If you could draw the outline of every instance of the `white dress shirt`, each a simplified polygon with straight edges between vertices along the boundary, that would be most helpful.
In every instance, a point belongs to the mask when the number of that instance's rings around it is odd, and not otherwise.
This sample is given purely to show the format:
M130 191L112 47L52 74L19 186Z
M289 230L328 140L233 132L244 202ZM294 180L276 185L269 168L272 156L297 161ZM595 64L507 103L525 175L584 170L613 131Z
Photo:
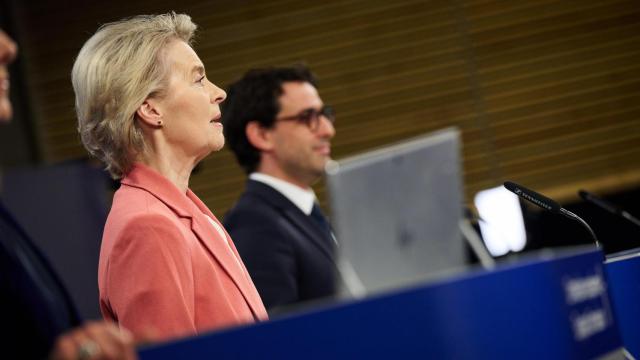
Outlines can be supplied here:
M256 172L249 174L249 179L263 183L275 189L297 206L302 212L308 216L311 214L313 206L316 201L316 196L314 192L311 188L307 189L303 189L286 181L274 177L263 173Z

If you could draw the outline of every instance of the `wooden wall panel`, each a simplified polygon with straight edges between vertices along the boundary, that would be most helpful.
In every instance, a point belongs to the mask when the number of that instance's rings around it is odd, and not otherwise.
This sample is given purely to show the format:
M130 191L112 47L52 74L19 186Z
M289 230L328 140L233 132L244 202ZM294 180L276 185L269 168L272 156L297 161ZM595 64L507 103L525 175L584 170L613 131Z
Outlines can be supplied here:
M473 52L478 75L478 87L481 91L488 127L492 135L501 176L519 181L555 194L564 200L575 196L575 190L588 182L595 190L608 191L610 187L608 177L616 177L621 173L634 173L638 168L632 159L640 154L638 144L640 132L637 103L639 91L640 69L638 62L640 9L630 1L593 1L517 2L505 6L505 2L491 1L480 4L466 4ZM620 188L638 186L638 179L626 177L616 185Z
M640 8L634 0L523 0L519 1L475 0L394 1L334 0L315 2L289 0L228 2L195 0L171 1L112 1L106 9L80 0L16 2L31 93L45 159L50 163L86 155L77 138L69 74L76 52L99 24L139 13L187 12L201 28L195 47L207 68L210 79L224 87L251 67L307 62L319 77L321 97L338 110L337 135L333 143L333 154L337 159L448 126L457 126L462 130L464 145L465 192L468 202L479 189L495 186L510 178L564 200L571 199L579 186L605 192L640 185L640 61ZM225 212L241 192L245 178L230 152L224 150L207 158L192 179L192 187L219 216ZM324 200L323 183L315 188ZM53 27L47 19L56 19Z

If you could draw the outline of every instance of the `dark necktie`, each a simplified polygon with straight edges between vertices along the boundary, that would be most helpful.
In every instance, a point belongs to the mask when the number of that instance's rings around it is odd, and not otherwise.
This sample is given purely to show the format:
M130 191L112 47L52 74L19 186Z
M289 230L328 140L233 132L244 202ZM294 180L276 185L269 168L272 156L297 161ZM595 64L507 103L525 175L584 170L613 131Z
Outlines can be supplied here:
M317 203L314 203L310 216L319 226L328 239L333 239L332 230L330 225Z

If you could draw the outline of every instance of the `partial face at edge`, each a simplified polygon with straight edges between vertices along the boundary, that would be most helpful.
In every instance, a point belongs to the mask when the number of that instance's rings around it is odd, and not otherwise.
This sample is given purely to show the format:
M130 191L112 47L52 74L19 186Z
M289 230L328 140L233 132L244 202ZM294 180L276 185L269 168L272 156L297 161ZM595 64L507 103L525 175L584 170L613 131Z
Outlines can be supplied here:
M9 72L7 67L15 58L17 54L17 45L0 29L0 122L8 122L12 115L12 106L9 97L10 84L9 77Z

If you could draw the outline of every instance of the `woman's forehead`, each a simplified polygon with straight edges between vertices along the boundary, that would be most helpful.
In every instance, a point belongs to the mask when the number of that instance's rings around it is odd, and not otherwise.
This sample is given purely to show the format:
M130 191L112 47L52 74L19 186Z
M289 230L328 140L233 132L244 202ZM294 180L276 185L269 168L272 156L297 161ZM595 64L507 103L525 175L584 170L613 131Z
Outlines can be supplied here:
M188 44L183 41L173 41L168 47L165 53L166 59L173 71L178 72L187 77L193 76L194 74L203 75L205 70L203 63L193 49Z

